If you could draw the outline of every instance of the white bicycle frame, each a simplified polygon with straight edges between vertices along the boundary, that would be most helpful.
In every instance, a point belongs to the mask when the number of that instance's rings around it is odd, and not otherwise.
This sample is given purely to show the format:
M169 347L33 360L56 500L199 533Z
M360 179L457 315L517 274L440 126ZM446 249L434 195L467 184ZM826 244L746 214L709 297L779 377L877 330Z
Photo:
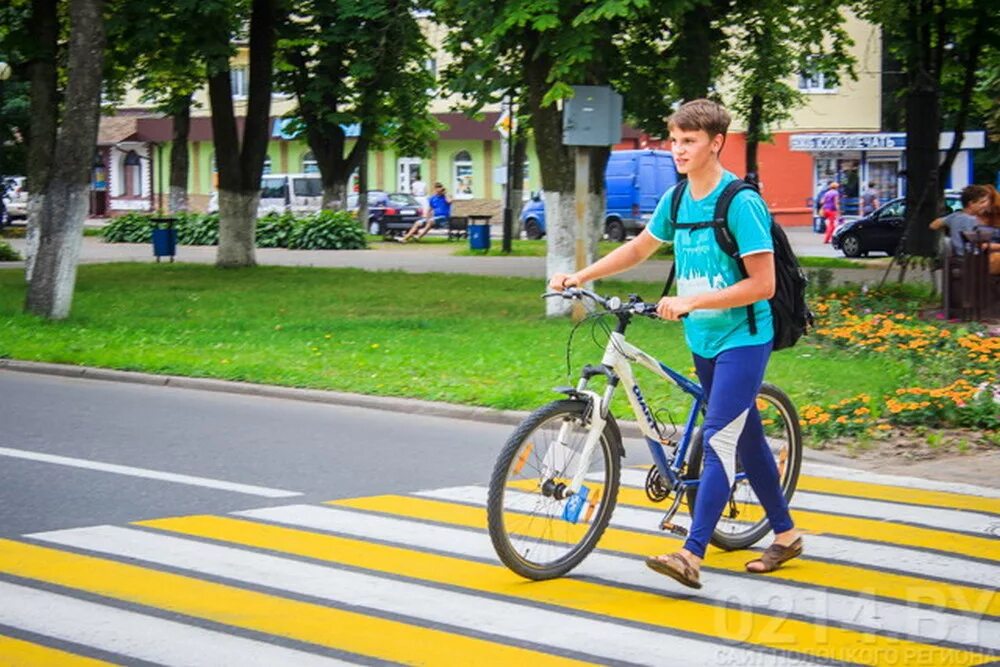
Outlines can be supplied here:
M657 360L639 348L627 342L623 334L616 331L611 333L601 363L614 372L627 392L626 396L638 423L640 430L649 442L661 443L661 436L657 423L634 379L632 364L636 363L646 368L658 376L673 383L700 401L702 392L697 385L678 375L671 373ZM586 476L593 453L607 421L608 409L617 386L610 383L602 395L586 388L588 378L581 378L576 390L579 395L587 396L592 402L591 425L581 453L580 460L568 491L574 494L578 492ZM560 428L558 443L565 447L571 425L565 422ZM690 416L687 430L688 434L699 407L697 403Z

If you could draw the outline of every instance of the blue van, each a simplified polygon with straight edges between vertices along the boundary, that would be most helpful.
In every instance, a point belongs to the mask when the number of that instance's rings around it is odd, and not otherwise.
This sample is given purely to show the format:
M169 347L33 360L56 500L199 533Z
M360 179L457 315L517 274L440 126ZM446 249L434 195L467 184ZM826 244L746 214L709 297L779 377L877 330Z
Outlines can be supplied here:
M670 151L660 150L627 150L611 152L605 174L606 201L605 208L605 232L610 241L624 241L628 235L637 233L644 228L664 192L677 182L678 177ZM544 204L539 193L524 205L520 218L528 239L539 239L546 233Z

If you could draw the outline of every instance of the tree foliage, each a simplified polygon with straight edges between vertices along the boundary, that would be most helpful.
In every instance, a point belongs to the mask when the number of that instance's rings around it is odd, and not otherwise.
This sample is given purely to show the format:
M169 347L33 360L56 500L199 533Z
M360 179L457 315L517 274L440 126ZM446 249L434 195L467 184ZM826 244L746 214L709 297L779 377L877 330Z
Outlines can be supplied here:
M342 204L347 180L360 163L366 150L392 144L404 155L426 155L438 128L430 112L430 97L436 81L425 65L431 53L414 15L413 0L296 0L291 11L294 18L283 27L278 45L277 88L295 96L297 103L289 130L307 140L317 160L324 185L324 206ZM346 126L356 126L359 130L353 148L346 153Z

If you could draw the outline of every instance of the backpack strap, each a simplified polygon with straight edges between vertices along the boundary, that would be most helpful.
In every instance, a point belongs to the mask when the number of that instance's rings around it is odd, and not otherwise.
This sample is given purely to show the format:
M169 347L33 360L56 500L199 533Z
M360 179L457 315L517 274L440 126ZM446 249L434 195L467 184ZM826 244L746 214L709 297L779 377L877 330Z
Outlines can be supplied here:
M747 270L740 254L736 240L728 225L728 213L735 196L746 189L758 192L757 188L741 179L737 179L727 184L715 205L713 225L717 242L726 254L736 261L741 273L744 278L748 276ZM751 335L756 335L757 331L756 320L753 304L746 305L748 324Z
M671 204L670 208L671 214L671 221L675 228L678 226L677 219L682 197L688 185L686 178L677 183L671 194ZM670 270L660 298L667 296L673 284L676 273L676 261L672 262Z

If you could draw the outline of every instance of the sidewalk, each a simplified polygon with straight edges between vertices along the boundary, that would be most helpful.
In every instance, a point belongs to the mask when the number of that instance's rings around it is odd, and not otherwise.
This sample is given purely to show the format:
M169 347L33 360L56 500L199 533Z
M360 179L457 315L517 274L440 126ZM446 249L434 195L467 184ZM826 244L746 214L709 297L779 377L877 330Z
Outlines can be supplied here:
M453 252L467 242L463 241L447 244L417 244L405 245L376 242L370 250L311 250L257 249L256 255L259 265L302 266L337 268L356 268L375 271L398 270L413 273L460 273L473 275L526 277L544 279L546 275L546 261L544 257L506 257L495 254L483 256L453 256ZM96 237L84 237L81 250L80 263L130 262L155 262L150 244L108 244ZM785 229L797 255L815 257L841 257L840 253L822 243L822 236L813 232L808 226ZM835 282L873 282L882 280L888 258L874 258L866 261L874 266L869 269L832 269ZM669 262L653 260L622 274L618 279L645 282L657 282L665 279L670 267ZM178 246L175 262L215 263L216 246ZM929 273L911 269L908 274L909 280L930 280ZM9 243L23 255L25 240L10 238ZM0 262L0 267L18 267L24 263ZM494 253L501 241L493 238Z

